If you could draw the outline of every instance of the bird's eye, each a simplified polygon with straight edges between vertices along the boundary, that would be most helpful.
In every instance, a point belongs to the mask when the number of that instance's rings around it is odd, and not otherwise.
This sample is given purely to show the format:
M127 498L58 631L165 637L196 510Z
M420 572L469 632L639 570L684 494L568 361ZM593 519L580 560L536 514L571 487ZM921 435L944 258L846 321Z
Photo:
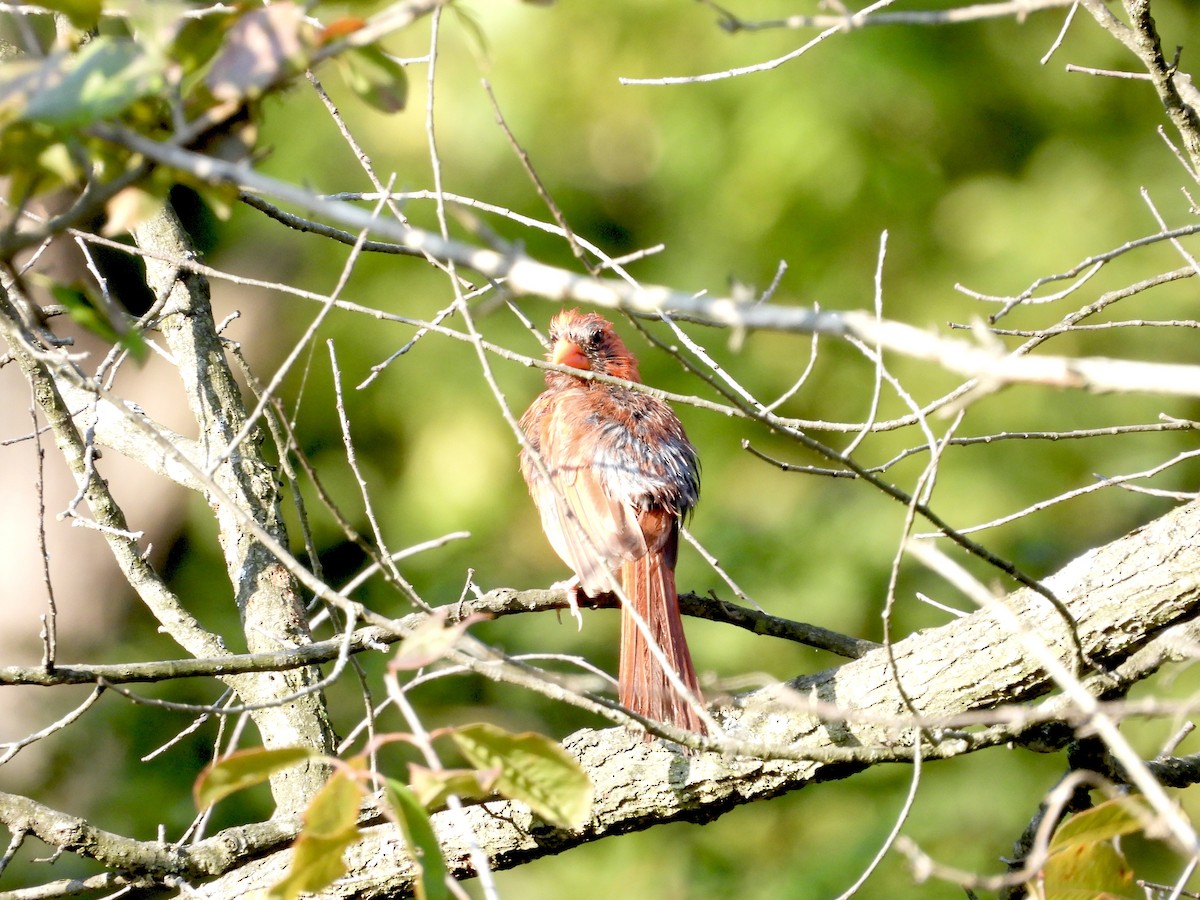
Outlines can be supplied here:
M588 349L598 349L602 342L602 333L598 330L591 330L586 337L586 345Z

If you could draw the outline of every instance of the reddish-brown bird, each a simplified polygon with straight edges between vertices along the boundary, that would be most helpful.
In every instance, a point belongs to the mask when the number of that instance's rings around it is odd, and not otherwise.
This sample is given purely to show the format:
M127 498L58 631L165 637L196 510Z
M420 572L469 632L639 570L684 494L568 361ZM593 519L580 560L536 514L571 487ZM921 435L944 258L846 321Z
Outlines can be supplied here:
M681 519L695 506L699 495L699 460L678 418L665 402L632 389L547 371L546 388L520 420L530 447L521 451L520 466L552 547L577 576L581 589L592 596L611 592L614 578L684 686L698 700L701 696L682 625L674 577ZM619 679L620 703L643 716L703 734L706 730L694 707L674 688L628 609L623 609ZM598 315L572 310L559 313L550 323L550 362L640 383L636 361L608 322Z

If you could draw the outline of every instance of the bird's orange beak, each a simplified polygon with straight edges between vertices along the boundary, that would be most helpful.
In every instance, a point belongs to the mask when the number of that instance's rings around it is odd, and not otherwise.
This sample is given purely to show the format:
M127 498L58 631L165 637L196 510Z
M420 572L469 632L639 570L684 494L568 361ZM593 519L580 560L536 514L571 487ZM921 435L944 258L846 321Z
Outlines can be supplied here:
M551 361L556 364L564 365L584 370L590 370L591 364L576 342L563 338L559 338L554 345L551 356Z

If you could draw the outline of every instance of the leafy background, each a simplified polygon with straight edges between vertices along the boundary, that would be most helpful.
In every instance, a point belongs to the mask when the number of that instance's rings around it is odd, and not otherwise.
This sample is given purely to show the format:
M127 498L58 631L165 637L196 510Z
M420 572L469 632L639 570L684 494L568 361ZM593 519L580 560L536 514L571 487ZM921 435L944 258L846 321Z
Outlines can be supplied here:
M776 302L869 308L882 231L889 232L883 285L884 314L921 326L970 321L993 310L954 291L956 282L986 293L1016 294L1034 280L1157 229L1138 189L1145 187L1173 224L1189 216L1183 172L1155 130L1164 118L1148 84L1065 72L1065 62L1113 69L1128 65L1122 48L1081 14L1048 64L1038 63L1060 32L1064 10L946 28L878 27L843 35L768 73L685 86L621 86L617 78L701 73L745 65L790 52L812 32L725 33L709 7L672 0L543 6L504 1L455 4L443 21L435 111L444 189L549 220L495 119L482 78L573 229L615 255L662 243L666 249L633 266L641 281L722 295L734 284L765 288L783 259L788 265ZM544 586L565 574L545 542L515 465L516 443L467 346L429 337L361 392L352 387L412 335L407 328L337 312L319 333L336 345L354 437L384 534L392 549L461 530L471 536L406 561L401 568L431 603L453 602L469 576L484 588ZM904 515L899 505L853 482L779 472L741 449L742 440L792 463L821 461L760 428L690 407L678 410L704 461L703 499L691 528L749 594L769 612L880 640L886 583ZM706 825L675 825L595 844L497 876L505 896L828 897L846 889L884 841L908 789L911 769L898 766L738 810ZM55 746L55 762L22 790L139 837L182 827L193 815L185 788L211 751L212 724L150 763L134 762L186 725L188 719L112 701ZM1017 749L994 751L927 768L906 832L940 861L993 872L1066 762ZM1156 463L1186 437L965 447L948 458L933 504L955 525L984 521L1093 480ZM283 229L242 206L225 222L199 211L190 217L217 268L327 292L335 284L348 248ZM1167 501L1108 490L984 533L988 546L1038 575L1166 510ZM325 111L304 84L265 103L262 171L328 192L370 189ZM1191 402L1130 397L1087 398L1017 387L981 402L968 417L967 433L1088 427L1198 413ZM409 109L388 117L360 105L332 68L319 71L358 142L401 191L433 188L426 129L425 64L410 65ZM427 726L482 719L559 736L600 722L509 688L458 677L432 682L419 693ZM318 340L309 366L286 380L284 395L300 405L298 429L328 488L362 531L367 529L338 430L327 350ZM687 627L700 671L741 685L818 670L837 661L819 652L696 621ZM237 630L206 506L192 499L167 561L174 585L202 617ZM615 671L616 614L588 612L582 632L547 615L485 623L474 632L512 652L573 653ZM376 256L359 261L343 296L362 304L426 318L450 302L444 277L414 259ZM826 340L810 381L782 410L804 418L859 422L869 409L873 371L855 352ZM754 394L770 399L788 389L808 362L807 340L754 334L741 344L692 328L691 333ZM220 307L263 307L270 328L230 329L270 370L317 311L292 298L218 283ZM1160 359L1195 356L1179 334L1126 332L1059 339L1055 351ZM132 604L122 629L87 650L97 662L175 655L145 615ZM891 633L939 624L945 616L913 599L917 589L957 603L933 578L905 568ZM365 562L314 504L309 505L327 579L337 584ZM713 394L623 325L651 384L682 393ZM1110 266L1087 287L1087 297L1182 263L1165 247ZM948 886L914 884L900 859L889 856L861 896L961 896ZM1189 317L1195 299L1190 285L1141 296L1124 316ZM565 243L490 216L487 226L547 261L571 265ZM510 407L518 414L541 388L538 372L501 360L493 363ZM481 321L488 339L535 356L537 344L502 308ZM1197 33L1197 10L1178 2L1154 7L1161 33L1183 44ZM936 398L955 382L920 365L897 363L895 369L919 399ZM343 734L362 717L360 690L347 679L330 696ZM679 567L682 588L730 593L690 550ZM920 441L890 432L867 440L859 456L874 463ZM414 59L428 51L427 23L388 41L390 51ZM1154 848L1129 840L1143 877L1171 877ZM737 11L759 19L815 10L770 0ZM404 611L396 595L373 583L359 597L381 611ZM1195 484L1196 467L1178 466L1155 485L1182 490ZM1011 327L1047 325L1061 309L1016 312ZM1137 746L1151 756L1172 727L1143 727ZM144 691L209 702L211 686ZM435 224L432 203L413 200L405 209L418 224ZM540 300L519 303L543 327L554 307ZM925 462L921 455L890 474L908 486ZM1166 688L1189 693L1194 676L1183 671ZM885 395L883 417L904 412Z

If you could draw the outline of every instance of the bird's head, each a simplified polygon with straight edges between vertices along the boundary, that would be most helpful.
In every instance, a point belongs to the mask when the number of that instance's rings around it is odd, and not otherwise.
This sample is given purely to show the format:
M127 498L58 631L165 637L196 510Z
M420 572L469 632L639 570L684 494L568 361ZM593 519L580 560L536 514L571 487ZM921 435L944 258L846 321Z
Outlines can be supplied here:
M584 313L577 309L560 311L550 322L551 347L547 359L554 363L633 381L640 381L636 360L608 321L594 313Z

